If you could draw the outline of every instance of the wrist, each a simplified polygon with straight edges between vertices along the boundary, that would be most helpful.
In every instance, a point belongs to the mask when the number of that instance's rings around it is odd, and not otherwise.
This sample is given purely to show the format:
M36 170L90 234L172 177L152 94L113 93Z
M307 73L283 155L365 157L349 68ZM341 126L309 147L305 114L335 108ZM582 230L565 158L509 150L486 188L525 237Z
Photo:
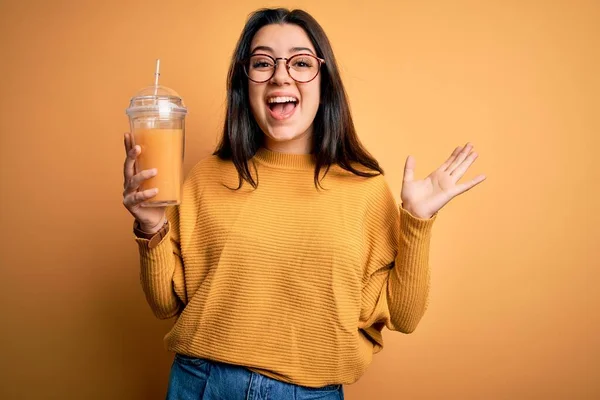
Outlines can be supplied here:
M163 216L163 219L157 224L153 226L151 226L145 225L139 222L138 223L138 228L141 232L149 235L153 235L154 234L161 230L167 222L167 218Z
M412 207L411 206L404 203L402 203L401 206L404 210L414 217L420 219L431 219L434 214L429 213L425 213L417 211Z

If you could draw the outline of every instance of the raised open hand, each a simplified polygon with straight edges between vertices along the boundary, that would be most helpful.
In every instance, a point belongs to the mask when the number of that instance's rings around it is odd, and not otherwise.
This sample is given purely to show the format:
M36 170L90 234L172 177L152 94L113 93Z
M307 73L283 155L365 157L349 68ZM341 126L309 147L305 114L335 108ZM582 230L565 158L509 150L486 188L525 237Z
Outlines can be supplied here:
M457 147L442 165L422 180L414 180L415 159L409 155L406 161L401 195L402 207L416 217L424 219L430 218L453 198L469 190L486 179L486 175L479 175L467 182L463 183L458 182L478 156L476 152L472 151L473 147L469 142L463 147Z

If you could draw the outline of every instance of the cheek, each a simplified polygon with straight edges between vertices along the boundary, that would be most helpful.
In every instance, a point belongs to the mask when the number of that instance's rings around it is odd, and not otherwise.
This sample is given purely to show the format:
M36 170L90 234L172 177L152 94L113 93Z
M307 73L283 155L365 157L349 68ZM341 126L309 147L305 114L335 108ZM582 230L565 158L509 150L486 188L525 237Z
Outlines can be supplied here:
M319 85L316 85L303 93L303 98L305 102L304 106L308 109L315 112L315 113L319 106L320 100L320 90Z
M248 88L248 93L250 105L251 110L255 113L259 112L263 97L262 92L259 88L255 85L250 84Z

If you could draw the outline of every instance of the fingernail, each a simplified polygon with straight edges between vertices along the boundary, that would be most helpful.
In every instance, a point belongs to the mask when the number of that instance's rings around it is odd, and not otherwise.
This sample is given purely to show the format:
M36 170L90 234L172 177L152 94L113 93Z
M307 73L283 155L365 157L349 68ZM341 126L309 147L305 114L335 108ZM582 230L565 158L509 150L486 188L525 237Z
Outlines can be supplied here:
M159 190L157 189L159 188L154 188L153 190L152 188L152 193L155 194L157 194Z
M152 169L151 170L151 175L155 176L157 174L157 170L158 169L154 168Z

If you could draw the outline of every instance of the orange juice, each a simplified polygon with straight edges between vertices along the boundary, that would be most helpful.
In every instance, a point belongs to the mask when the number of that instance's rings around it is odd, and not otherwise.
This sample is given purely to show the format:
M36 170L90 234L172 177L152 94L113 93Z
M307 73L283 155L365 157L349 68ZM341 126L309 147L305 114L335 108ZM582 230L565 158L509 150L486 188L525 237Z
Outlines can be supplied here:
M139 190L158 188L158 195L142 204L151 205L166 205L179 204L181 200L181 189L184 134L183 129L153 128L136 128L133 133L135 144L141 146L141 152L136 161L136 173L148 169L157 168L157 175L143 182Z
M147 207L181 204L182 169L184 146L185 117L187 113L187 109L181 97L173 90L158 84L160 60L157 59L154 85L145 87L132 97L126 113L129 117L131 130L134 144L141 146L141 151L136 161L136 173L146 170L155 168L158 172L155 176L142 182L139 191L156 188L158 192L154 197L140 204Z

